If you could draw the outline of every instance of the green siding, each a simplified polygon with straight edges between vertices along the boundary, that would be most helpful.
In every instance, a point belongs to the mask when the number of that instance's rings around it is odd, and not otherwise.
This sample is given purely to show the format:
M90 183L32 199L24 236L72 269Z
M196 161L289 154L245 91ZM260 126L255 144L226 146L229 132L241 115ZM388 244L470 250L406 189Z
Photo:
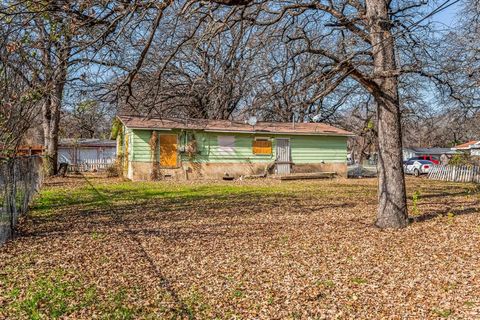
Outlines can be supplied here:
M132 139L131 137L132 146L131 144L132 150L132 161L147 162L151 161L151 148L149 144L149 141L151 137L151 131L143 130L133 130L132 135L131 133Z
M274 161L275 157L275 138L289 138L291 147L292 161L296 163L339 163L346 161L347 151L347 137L326 136L274 135L263 134L231 133L215 133L198 131L194 133L197 143L197 147L200 153L191 160L187 155L183 154L181 156L182 161L206 162L219 163L266 163ZM151 162L149 140L151 136L151 131L143 130L133 130L131 137L131 160L142 162ZM255 136L260 137L269 137L273 139L272 148L273 146L273 155L254 155L252 152L252 142ZM218 138L219 135L230 136L235 136L235 146L233 154L225 155L219 153ZM179 134L180 147L185 144L185 138L180 130L173 130L171 131L159 131L159 134Z
M290 136L292 162L297 163L321 163L319 162L331 163L346 162L347 152L347 137L325 136Z
M201 135L196 135L199 148L200 154L195 157L195 161L200 162L225 163L237 163L241 162L245 163L262 162L270 162L275 159L275 155L254 155L252 152L252 143L255 135L250 134L237 134L205 133ZM219 152L218 136L234 136L235 138L234 152L232 154L224 155Z

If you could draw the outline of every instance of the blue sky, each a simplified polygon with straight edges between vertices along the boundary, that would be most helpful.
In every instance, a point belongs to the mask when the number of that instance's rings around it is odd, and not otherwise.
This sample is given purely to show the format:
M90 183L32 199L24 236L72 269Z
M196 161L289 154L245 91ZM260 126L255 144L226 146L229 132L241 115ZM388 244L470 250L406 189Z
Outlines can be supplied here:
M451 6L432 17L432 20L440 23L445 25L449 27L453 27L458 21L459 17L459 12L461 8L461 4L462 2L461 1Z

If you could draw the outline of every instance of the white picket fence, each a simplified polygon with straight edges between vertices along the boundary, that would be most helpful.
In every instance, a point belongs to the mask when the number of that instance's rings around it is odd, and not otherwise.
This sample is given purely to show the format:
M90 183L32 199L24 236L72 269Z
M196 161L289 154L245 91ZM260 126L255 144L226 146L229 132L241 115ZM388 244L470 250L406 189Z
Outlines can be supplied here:
M431 168L427 178L434 180L450 181L455 182L471 182L480 183L480 167L471 165L463 165L459 166L449 165L436 165Z
M87 160L83 160L81 163L75 164L70 164L68 168L69 172L90 172L101 171L106 170L106 169L114 164L114 159L85 159Z

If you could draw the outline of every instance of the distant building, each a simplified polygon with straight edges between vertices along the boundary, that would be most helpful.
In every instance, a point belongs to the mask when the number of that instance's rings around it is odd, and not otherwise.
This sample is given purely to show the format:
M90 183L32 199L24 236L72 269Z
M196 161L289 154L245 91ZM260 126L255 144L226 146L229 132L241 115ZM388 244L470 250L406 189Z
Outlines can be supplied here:
M466 143L455 146L450 149L452 150L462 152L474 156L480 156L480 141L473 140L475 141L470 141Z
M64 139L60 141L58 152L59 152L58 161L60 163L64 162L73 165L85 163L94 161L95 162L99 161L114 160L116 156L116 142L113 140L87 139Z
M436 159L439 160L442 155L452 155L456 153L456 151L450 148L404 148L403 151L403 160L405 161L413 157L427 156L431 156Z

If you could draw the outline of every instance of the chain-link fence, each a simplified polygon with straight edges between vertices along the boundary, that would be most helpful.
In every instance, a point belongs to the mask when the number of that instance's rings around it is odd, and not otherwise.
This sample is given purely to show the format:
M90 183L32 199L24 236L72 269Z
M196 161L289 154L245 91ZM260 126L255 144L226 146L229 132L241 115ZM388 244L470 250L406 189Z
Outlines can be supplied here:
M0 159L0 245L9 239L20 215L26 214L28 207L34 195L39 189L42 182L42 172L41 167L42 159L39 157L24 157L4 160Z

